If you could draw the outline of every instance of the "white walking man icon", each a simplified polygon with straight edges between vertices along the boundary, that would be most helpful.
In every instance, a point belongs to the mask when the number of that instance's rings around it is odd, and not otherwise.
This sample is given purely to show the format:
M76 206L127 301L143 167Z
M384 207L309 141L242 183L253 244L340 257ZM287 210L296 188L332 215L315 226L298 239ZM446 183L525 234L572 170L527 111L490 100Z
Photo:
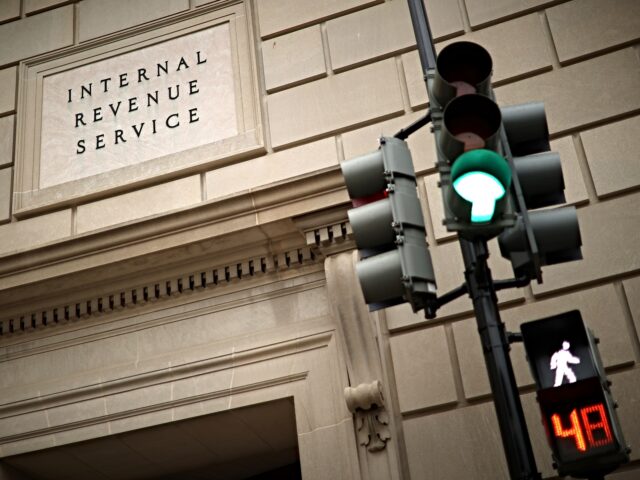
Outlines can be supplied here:
M556 373L554 387L557 387L561 385L565 376L566 376L570 384L576 382L576 378L575 374L568 364L577 364L581 363L579 358L571 354L569 350L570 344L568 341L563 341L562 348L553 354L550 361L550 370L556 370Z

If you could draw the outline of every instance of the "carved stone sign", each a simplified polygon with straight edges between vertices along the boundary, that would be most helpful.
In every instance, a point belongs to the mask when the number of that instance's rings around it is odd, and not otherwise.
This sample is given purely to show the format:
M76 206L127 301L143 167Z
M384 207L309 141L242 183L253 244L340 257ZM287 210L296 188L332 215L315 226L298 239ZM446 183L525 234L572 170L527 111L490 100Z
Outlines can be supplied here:
M227 164L241 160L244 156L264 151L251 29L243 2L226 8L214 5L165 20L161 24L133 35L122 32L119 38L106 38L21 63L14 203L16 214L87 201L131 188L199 169L204 171L220 162Z
M90 64L51 76L44 79L40 172L39 187L46 187L112 170L233 136L237 133L234 84L228 23L113 58Z

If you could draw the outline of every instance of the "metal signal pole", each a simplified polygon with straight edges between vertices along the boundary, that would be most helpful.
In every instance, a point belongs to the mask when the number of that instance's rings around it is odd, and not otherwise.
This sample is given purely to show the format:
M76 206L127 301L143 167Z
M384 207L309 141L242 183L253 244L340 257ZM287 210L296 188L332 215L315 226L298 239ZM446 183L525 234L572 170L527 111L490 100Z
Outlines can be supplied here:
M536 480L542 478L536 466L509 354L510 347L504 325L500 318L497 305L496 288L487 264L488 252L486 240L459 240L465 267L465 274L467 291L472 300L482 345L507 463L512 480ZM426 11L422 0L408 0L416 40L426 85L427 71L436 68L436 56Z

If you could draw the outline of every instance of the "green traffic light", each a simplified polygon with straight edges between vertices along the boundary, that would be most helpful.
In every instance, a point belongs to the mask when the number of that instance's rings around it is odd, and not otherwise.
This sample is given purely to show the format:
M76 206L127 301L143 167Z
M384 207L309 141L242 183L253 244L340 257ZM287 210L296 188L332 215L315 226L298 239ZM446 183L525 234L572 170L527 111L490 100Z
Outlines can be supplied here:
M467 173L458 178L453 184L454 190L463 198L472 204L471 213L471 223L482 223L490 221L494 214L496 201L503 197L506 191L502 184L495 177L484 172L475 171Z
M506 160L496 152L484 149L477 149L466 152L458 157L453 164L451 171L452 182L454 191L462 198L471 204L471 215L470 222L475 223L485 223L491 221L495 211L497 201L503 198L511 183L511 171Z

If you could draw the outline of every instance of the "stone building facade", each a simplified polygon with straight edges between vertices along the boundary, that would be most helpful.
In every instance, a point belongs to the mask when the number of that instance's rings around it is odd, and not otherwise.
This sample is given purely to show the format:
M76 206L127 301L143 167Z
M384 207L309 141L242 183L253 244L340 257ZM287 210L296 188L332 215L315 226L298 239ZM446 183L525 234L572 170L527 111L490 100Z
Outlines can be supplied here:
M405 0L0 0L0 478L15 480L66 479L223 479L239 478L370 479L507 479L507 470L470 300L460 297L430 321L403 305L369 314L352 270L356 255L346 214L349 204L339 162L375 149L379 135L391 135L426 112L427 98ZM460 38L484 45L494 57L494 89L501 105L544 100L554 149L561 153L568 202L577 206L583 240L583 260L545 268L543 284L499 292L502 317L512 331L522 322L577 308L598 336L627 442L632 444L631 463L607 478L627 480L640 476L640 249L640 163L640 2L635 0L425 0L437 49ZM455 236L444 230L432 135L425 128L409 138L440 295L463 282L463 266ZM522 345L514 344L511 353L539 469L546 479L554 474ZM511 270L492 241L491 267L496 278L510 278Z

